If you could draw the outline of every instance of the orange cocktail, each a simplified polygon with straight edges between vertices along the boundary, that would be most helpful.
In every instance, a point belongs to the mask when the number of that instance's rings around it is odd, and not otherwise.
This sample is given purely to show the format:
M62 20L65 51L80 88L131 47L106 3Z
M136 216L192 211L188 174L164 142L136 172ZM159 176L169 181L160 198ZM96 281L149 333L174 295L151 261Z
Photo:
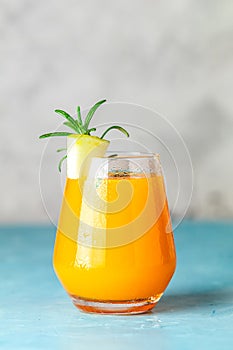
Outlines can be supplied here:
M106 157L93 159L88 174L79 178L67 178L55 245L54 256L54 267L58 277L68 294L72 297L74 304L85 311L111 313L135 313L144 312L154 307L166 288L174 272L176 263L175 250L164 184L158 157L153 155L139 155L137 156L117 156L113 158Z

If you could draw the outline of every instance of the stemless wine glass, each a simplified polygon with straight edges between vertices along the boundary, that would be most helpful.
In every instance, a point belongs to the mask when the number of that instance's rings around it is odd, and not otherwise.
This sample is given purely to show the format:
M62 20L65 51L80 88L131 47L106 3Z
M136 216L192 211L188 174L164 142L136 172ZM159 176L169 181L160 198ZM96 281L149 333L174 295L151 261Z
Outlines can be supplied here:
M90 161L87 174L74 179L67 177L54 251L54 269L60 281L72 300L75 306L84 311L89 312L115 314L134 314L146 312L154 307L164 292L175 270L176 258L172 229L159 156L154 154L128 153L118 153L103 157L93 157Z

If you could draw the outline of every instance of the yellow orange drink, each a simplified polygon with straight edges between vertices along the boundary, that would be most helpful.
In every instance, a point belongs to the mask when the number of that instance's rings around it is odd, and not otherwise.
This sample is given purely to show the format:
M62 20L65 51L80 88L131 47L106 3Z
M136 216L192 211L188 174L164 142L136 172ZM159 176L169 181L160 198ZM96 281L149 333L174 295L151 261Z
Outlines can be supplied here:
M158 158L153 156L138 156L124 158L120 156L113 159L104 158L105 168L97 167L98 171L92 174L89 167L89 173L77 178L71 178L67 177L54 251L54 266L56 273L64 288L72 298L75 305L86 311L109 313L135 313L144 312L154 307L166 288L174 272L176 263L175 249L163 179Z

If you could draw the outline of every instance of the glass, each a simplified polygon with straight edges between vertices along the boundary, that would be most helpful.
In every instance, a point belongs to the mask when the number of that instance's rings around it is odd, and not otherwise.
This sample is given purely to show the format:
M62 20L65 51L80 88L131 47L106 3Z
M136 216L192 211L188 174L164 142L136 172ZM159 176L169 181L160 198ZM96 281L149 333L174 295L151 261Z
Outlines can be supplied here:
M54 253L54 269L61 283L71 298L75 306L84 311L88 312L118 314L133 314L142 313L152 309L162 296L175 270L176 262L175 248L163 178L158 155L133 153L127 154L117 152L117 155L91 158L87 174L75 180L67 177L55 244Z

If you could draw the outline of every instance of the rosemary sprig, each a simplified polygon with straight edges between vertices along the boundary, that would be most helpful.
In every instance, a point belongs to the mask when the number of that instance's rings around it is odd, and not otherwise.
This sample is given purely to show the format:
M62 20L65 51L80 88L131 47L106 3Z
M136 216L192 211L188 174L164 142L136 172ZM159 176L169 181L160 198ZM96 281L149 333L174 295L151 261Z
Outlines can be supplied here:
M38 137L41 139L55 136L59 136L80 135L88 135L92 137L91 132L97 131L95 127L89 128L90 123L96 110L104 103L107 101L105 99L98 102L92 106L85 118L84 123L81 115L81 109L79 105L77 108L77 119L75 119L69 114L63 110L57 109L54 111L61 116L67 120L62 124L73 130L76 133L64 132L53 132L44 134ZM129 133L122 127L117 125L113 125L106 130L101 136L100 139L103 139L110 130L115 129L123 133L129 138ZM61 168L63 161L67 158L66 154L60 161L58 167L58 168L61 173ZM66 148L56 150L59 152L67 150Z
M82 125L82 124L81 109L79 105L77 108L77 119L80 125Z
M59 162L58 167L60 173L61 171L61 167L63 162L67 157L67 155L63 156Z
M66 120L67 118L67 122L66 122L63 124L71 128L78 133L81 133L81 128L80 128L78 123L76 123L76 122L72 116L71 116L66 112L62 110L56 109L55 112L59 114L65 118Z
M67 151L67 148L59 148L61 149L57 149L57 152Z
M102 134L100 138L103 139L104 137L110 130L115 129L119 130L120 131L126 135L128 137L129 137L129 133L123 128L119 126L115 125L110 127L105 131L104 132L103 134Z
M95 112L101 104L105 103L107 101L105 100L100 100L102 101L97 102L89 111L85 119L84 128L88 129L90 122Z
M53 132L45 134L44 134L39 137L40 139L45 138L56 136L67 136L72 134L73 133L65 132Z

